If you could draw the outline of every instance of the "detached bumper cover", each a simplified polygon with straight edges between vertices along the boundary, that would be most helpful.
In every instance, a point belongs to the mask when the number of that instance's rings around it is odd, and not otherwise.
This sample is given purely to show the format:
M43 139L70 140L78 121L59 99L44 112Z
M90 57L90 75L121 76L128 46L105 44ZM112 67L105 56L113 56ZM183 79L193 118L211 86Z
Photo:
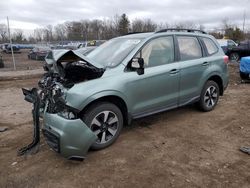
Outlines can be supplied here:
M63 118L56 114L44 113L44 123L43 132L49 146L55 151L59 153L63 156L69 159L72 158L85 158L90 146L94 143L97 138L95 134L90 130L82 120L78 119L71 120Z

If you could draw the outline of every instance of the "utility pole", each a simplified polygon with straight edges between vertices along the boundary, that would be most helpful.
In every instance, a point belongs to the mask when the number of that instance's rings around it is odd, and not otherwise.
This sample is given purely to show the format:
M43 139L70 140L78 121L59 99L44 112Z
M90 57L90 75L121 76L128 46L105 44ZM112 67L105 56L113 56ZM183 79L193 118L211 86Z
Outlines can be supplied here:
M13 51L12 42L10 33L9 20L7 16L7 23L8 29L8 33L10 44L12 54L13 64L14 70L16 70L16 65Z
M246 11L244 9L243 20L243 32L244 34L245 27L245 23L246 15Z

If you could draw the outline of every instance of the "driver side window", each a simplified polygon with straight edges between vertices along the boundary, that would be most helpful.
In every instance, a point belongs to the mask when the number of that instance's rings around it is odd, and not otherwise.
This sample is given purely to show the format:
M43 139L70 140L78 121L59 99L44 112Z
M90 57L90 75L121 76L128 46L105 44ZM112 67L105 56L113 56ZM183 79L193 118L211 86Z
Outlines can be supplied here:
M155 39L146 44L141 51L141 57L144 59L144 63L145 67L152 67L167 64L173 62L174 62L174 43L172 35L167 37L163 37ZM139 56L140 54L140 53L136 55Z

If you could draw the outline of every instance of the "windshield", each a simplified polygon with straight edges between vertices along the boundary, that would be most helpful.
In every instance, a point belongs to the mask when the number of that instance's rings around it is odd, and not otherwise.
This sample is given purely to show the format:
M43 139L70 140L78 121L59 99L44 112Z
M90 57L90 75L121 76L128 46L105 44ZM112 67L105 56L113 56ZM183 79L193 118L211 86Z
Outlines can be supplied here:
M96 62L99 64L103 65L105 67L113 67L121 63L124 58L131 52L140 41L140 39L119 38L118 38L116 38L106 42L87 55L87 57Z

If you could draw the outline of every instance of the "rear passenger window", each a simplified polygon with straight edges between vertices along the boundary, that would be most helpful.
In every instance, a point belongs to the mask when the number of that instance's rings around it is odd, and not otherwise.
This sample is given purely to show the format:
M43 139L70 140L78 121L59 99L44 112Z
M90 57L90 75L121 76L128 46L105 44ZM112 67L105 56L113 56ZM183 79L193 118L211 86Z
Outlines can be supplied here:
M197 59L202 57L202 52L201 47L197 38L195 37L182 36L178 36L177 38L179 46L180 53L180 57L182 61L188 60Z
M202 38L203 41L207 49L208 54L211 55L217 52L218 50L217 46L216 45L211 39L207 38Z
M141 55L144 60L144 63L146 67L150 67L162 65L174 62L174 46L173 37L171 36L167 37L163 37L155 39L151 41L143 48L141 52L142 53Z

